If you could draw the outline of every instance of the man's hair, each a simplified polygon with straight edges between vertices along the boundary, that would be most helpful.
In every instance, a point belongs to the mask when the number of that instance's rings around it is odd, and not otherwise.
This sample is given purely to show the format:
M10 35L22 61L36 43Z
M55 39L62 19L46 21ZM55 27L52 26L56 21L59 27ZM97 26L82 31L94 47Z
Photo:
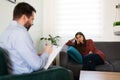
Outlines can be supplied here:
M18 3L15 7L13 13L13 20L19 19L22 15L25 15L29 18L32 14L33 10L36 14L36 10L29 4L24 2L20 2L22 3Z

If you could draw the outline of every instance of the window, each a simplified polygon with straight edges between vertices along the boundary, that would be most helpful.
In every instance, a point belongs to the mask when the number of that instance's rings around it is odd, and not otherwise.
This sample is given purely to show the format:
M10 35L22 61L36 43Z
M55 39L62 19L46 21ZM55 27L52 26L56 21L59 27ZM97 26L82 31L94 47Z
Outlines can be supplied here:
M55 0L55 14L54 29L56 32L56 34L62 36L63 39L65 40L72 39L70 38L74 37L75 33L79 31L84 33L86 37L87 38L98 39L102 36L103 22L103 0Z

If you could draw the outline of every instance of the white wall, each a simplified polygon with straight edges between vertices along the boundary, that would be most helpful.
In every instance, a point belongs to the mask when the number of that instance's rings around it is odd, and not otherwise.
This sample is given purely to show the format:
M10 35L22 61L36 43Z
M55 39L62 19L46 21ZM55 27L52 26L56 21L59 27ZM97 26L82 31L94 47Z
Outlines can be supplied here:
M0 4L0 34L3 32L11 21L12 20L13 10L15 5L20 2L26 2L30 4L35 8L37 12L35 16L34 24L30 30L31 31L29 31L31 35L34 42L35 46L37 50L42 50L40 48L40 44L39 40L42 35L42 27L43 23L42 25L43 21L42 23L43 15L42 17L43 14L42 9L43 11L42 4L42 0L15 0L17 1L16 4L14 4L6 0L0 0L1 1Z
M120 0L105 0L105 5L104 3L105 7L104 15L105 13L104 18L104 22L105 22L104 26L104 30L103 37L102 36L101 40L106 41L120 41L120 36L115 36L113 32L113 22L115 21L116 11L115 5L119 3L120 3ZM119 15L120 15L120 14L119 13Z

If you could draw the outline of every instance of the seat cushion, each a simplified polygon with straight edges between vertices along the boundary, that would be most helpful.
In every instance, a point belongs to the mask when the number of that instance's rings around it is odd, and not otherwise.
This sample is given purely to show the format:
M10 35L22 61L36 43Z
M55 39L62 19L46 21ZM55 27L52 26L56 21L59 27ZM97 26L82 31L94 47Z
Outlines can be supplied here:
M0 50L0 76L5 75L9 74L8 73L6 60L5 53L6 53L1 47Z
M112 71L110 72L114 71L114 69L112 65L109 61L106 61L104 65L95 66L97 67L95 69L98 71Z
M70 46L67 51L67 52L71 59L72 59L78 63L82 64L83 61L82 56L77 49L72 46Z
M120 59L116 59L114 60L110 60L110 62L114 68L115 73L116 72L120 72Z

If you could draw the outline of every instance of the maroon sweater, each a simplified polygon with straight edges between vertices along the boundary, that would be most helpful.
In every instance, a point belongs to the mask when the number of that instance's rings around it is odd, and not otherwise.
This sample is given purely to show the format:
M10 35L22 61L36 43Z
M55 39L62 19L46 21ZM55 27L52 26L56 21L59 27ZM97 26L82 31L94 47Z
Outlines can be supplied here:
M73 46L77 48L80 53L84 56L88 54L89 54L90 50L92 53L95 53L99 55L103 60L104 61L105 61L105 57L104 53L96 48L94 44L93 40L89 39L87 40L86 41L86 50L81 52L80 49L81 47L80 46L76 46L74 41L73 43L70 39L66 44L66 45L71 46Z

